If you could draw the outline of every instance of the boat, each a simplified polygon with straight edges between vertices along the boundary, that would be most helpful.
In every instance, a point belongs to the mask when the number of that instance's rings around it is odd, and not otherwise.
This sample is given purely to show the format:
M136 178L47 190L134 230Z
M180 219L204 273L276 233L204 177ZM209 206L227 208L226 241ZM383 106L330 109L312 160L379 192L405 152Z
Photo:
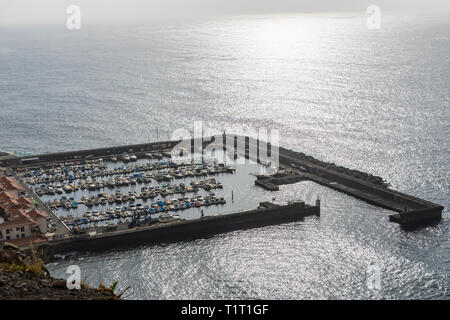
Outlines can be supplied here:
M86 211L82 216L86 218L90 218L92 216L90 211Z
M151 183L152 181L151 182L151 177L147 176L143 177L144 184L145 183Z

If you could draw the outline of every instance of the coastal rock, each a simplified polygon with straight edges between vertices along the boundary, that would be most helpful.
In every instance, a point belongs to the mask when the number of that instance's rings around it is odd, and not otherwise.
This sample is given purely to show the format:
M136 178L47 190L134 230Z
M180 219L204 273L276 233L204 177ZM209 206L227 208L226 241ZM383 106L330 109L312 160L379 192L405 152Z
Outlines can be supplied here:
M23 261L24 256L23 252L13 245L7 244L0 242L0 300L74 300L103 300L118 299L118 297L113 295L108 291L91 288L84 286L79 290L69 290L66 285L66 280L53 278L46 273L40 274L30 271L21 271L9 267L13 265L20 265Z

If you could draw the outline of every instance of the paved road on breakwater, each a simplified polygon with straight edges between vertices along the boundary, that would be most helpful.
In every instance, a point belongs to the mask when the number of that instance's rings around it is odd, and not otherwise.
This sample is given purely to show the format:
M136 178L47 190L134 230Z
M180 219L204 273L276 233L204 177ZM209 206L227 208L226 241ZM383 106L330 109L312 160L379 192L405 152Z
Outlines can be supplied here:
M433 218L440 217L443 207L437 204L406 194L387 188L382 187L360 179L297 158L295 152L280 147L278 151L280 165L285 168L290 168L295 170L302 176L307 179L328 187L350 195L374 205L401 213L407 212L412 222L420 222L424 220L428 220L430 216L425 216L418 214L418 210L425 210L430 212ZM294 164L306 168L308 172L304 172L291 165ZM414 213L414 218L411 217Z

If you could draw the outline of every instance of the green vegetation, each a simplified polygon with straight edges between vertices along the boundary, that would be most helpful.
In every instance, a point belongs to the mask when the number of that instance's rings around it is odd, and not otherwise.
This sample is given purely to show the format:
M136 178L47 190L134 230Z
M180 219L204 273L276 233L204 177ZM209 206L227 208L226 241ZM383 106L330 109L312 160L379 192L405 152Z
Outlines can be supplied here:
M115 281L111 286L107 287L101 283L100 284L98 289L101 291L109 293L112 296L117 298L121 298L126 291L131 287L129 286L123 291L119 294L117 294L114 292L117 286L118 282L119 281Z
M14 271L28 272L32 272L40 275L49 274L45 266L44 262L42 258L43 254L39 254L30 242L31 251L31 255L24 258L20 258L20 263L4 263L3 266L5 270Z

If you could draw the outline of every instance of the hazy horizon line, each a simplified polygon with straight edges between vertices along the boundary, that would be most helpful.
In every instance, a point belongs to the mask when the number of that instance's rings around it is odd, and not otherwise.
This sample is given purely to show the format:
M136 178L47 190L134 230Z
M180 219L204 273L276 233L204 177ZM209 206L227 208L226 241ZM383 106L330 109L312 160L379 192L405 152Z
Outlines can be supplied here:
M183 19L247 15L270 15L331 14L358 13L362 16L367 15L366 11L369 5L375 5L379 7L382 13L412 15L421 14L445 15L450 14L450 0L430 0L424 5L420 0L398 0L394 1L382 0L343 0L338 3L331 0L317 0L313 1L303 0L232 0L225 1L217 0L83 0L42 0L38 2L30 0L0 0L0 25L22 25L65 23L68 17L67 8L71 5L76 5L80 7L83 21L92 23L101 22L157 21L167 19Z

